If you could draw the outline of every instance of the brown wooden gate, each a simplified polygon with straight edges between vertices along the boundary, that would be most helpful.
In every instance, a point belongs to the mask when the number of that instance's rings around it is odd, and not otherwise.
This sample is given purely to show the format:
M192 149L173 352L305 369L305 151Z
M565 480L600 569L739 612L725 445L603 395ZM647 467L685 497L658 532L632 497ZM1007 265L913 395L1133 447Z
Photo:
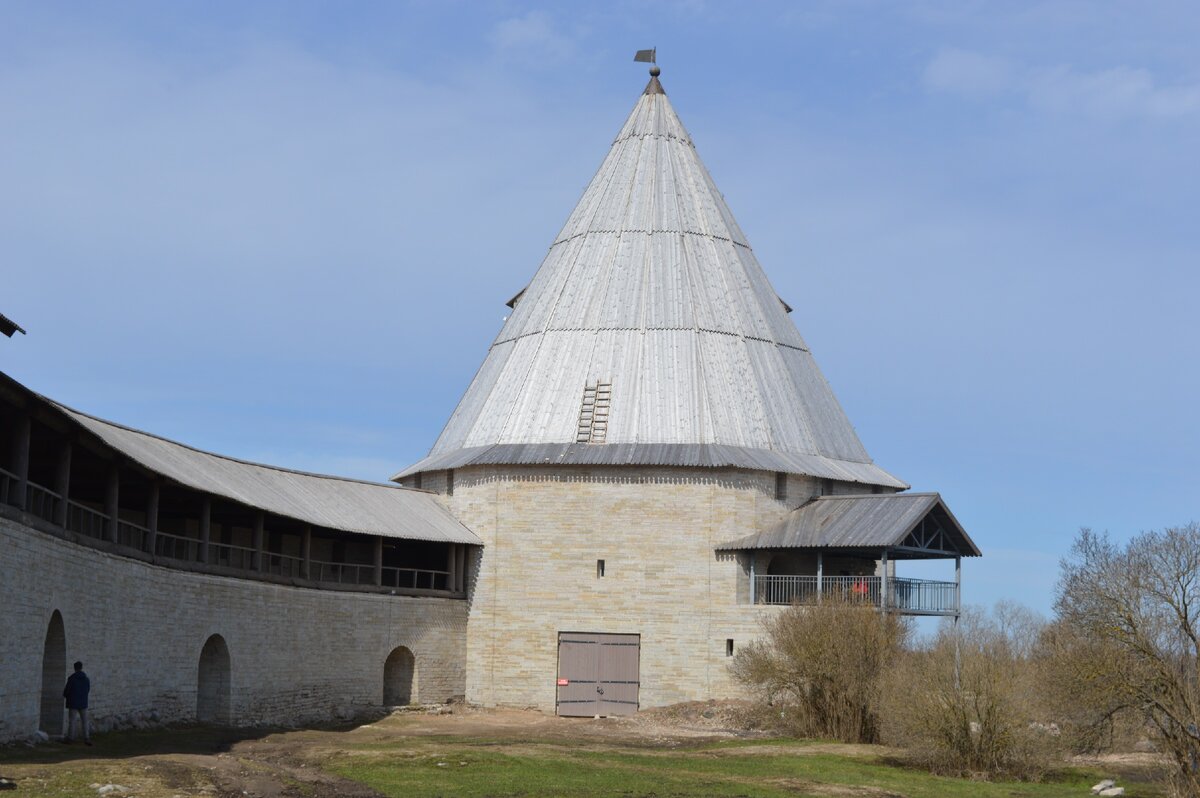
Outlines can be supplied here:
M575 633L560 632L558 645L559 654L556 707L559 716L602 716L634 714L638 707L640 636L635 634Z

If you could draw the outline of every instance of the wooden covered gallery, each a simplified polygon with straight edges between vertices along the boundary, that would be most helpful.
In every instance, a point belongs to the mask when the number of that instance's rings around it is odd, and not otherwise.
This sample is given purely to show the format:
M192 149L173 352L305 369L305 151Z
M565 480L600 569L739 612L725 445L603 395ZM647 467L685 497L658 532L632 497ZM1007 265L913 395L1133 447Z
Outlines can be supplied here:
M0 373L0 513L18 513L40 529L78 543L177 568L318 588L465 597L471 558L467 552L480 542L431 494L398 486L312 474L257 464L213 454L81 413L31 391Z

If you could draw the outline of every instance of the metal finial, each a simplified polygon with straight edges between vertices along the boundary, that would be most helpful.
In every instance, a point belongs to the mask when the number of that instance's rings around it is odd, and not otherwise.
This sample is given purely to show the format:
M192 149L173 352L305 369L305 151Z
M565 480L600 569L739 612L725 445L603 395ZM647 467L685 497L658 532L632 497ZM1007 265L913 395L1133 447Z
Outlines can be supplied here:
M661 73L661 69L655 63L649 70L649 74L653 77L658 77Z

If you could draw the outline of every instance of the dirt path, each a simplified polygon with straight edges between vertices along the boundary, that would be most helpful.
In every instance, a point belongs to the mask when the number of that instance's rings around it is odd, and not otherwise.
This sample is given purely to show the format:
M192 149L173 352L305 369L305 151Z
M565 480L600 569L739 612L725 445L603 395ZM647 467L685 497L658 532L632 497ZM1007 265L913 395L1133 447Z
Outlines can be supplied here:
M597 750L620 746L670 750L685 745L741 737L747 734L728 728L711 704L699 704L667 713L650 711L631 718L565 719L533 711L457 707L453 713L442 707L402 711L353 728L242 734L206 729L176 729L99 736L94 749L51 744L28 750L11 749L0 756L0 774L18 781L16 795L63 795L100 796L99 789L111 784L126 788L105 793L110 798L135 795L144 798L373 798L379 793L323 770L321 764L357 745L385 744L407 739L418 742L443 736L497 740L509 748L522 742L563 744Z

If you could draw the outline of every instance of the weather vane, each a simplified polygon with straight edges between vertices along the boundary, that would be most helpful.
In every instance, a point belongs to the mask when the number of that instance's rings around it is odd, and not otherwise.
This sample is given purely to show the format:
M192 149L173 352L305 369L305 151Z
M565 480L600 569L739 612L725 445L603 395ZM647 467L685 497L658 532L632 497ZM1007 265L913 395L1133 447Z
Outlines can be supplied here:
M656 61L656 47L648 50L640 50L635 53L634 61L651 63L652 65L650 72L652 76L656 76L661 73Z

